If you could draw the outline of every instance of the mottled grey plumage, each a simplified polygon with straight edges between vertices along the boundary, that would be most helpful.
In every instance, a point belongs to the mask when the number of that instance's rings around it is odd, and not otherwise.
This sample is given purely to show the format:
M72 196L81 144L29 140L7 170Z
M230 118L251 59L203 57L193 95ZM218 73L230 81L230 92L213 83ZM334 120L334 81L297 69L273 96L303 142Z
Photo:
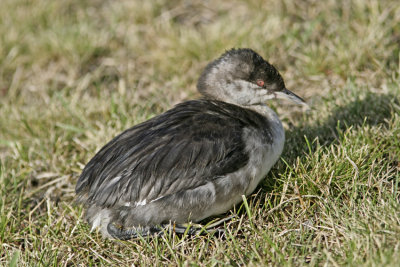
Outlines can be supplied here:
M185 102L164 113L129 129L114 138L93 157L83 170L76 187L78 198L87 208L86 217L93 229L99 227L104 236L126 239L135 236L139 233L143 235L159 231L161 225L169 222L184 223L190 221L199 221L210 216L225 212L241 200L241 196L251 193L277 160L282 152L284 140L284 133L281 123L275 113L263 104L268 99L285 96L302 103L301 99L286 89L282 78L275 68L250 49L234 49L227 52L218 59L208 65L199 79L198 89L207 98Z

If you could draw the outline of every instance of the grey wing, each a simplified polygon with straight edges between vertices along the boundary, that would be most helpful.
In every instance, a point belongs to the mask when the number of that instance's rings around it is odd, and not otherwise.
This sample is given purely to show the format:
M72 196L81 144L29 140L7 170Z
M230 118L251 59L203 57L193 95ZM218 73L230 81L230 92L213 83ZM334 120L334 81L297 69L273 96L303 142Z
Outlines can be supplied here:
M192 103L191 109L182 105L148 121L138 125L122 133L100 150L84 169L77 184L76 191L83 201L106 207L124 205L124 203L135 203L145 200L150 201L155 199L199 186L228 173L233 172L246 164L248 159L242 138L243 125L240 121L225 114L218 114L218 108L213 112L203 112L201 107L195 110Z

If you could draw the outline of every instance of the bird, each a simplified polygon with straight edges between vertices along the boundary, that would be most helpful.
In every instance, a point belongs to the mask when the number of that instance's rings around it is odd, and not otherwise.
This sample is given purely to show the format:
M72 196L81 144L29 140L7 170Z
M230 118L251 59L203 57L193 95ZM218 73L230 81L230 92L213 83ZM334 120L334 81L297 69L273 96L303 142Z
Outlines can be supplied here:
M92 230L98 229L105 238L125 240L159 233L167 223L173 223L179 226L189 222L197 223L211 216L223 214L242 201L242 196L251 194L277 161L283 150L285 139L285 131L277 114L265 104L271 99L287 99L302 105L307 105L303 99L287 89L284 80L275 67L250 48L232 48L207 65L198 79L197 88L202 97L180 103L165 112L126 130L114 138L97 152L84 168L76 184L77 202L83 204L86 210L85 217Z

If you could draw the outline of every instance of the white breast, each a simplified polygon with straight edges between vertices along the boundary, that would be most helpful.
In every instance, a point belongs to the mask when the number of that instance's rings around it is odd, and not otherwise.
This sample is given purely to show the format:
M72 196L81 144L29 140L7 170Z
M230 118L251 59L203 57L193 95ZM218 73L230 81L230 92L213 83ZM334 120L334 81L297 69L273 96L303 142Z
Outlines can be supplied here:
M255 189L259 183L267 174L279 158L283 150L285 138L284 130L281 122L274 111L266 106L262 106L256 109L257 112L268 118L271 123L272 144L266 143L259 132L252 130L246 130L244 136L244 140L246 143L246 150L249 154L249 161L246 167L248 168L248 176L250 180L249 184L246 190L246 195L251 194Z

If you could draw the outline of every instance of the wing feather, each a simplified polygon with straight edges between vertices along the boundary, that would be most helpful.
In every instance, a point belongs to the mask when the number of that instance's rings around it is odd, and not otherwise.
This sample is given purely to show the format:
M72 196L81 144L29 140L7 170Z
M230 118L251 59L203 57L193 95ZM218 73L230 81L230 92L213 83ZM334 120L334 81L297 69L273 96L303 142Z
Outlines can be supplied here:
M131 203L138 202L144 199L150 201L159 197L196 187L223 175L236 171L247 163L248 156L245 150L245 144L242 138L243 128L253 124L258 126L263 119L258 117L250 111L233 105L216 101L197 100L185 102L166 112L143 123L129 129L113 139L96 154L85 167L77 183L76 192L84 202L94 203L101 206L107 206L122 205L127 202Z

